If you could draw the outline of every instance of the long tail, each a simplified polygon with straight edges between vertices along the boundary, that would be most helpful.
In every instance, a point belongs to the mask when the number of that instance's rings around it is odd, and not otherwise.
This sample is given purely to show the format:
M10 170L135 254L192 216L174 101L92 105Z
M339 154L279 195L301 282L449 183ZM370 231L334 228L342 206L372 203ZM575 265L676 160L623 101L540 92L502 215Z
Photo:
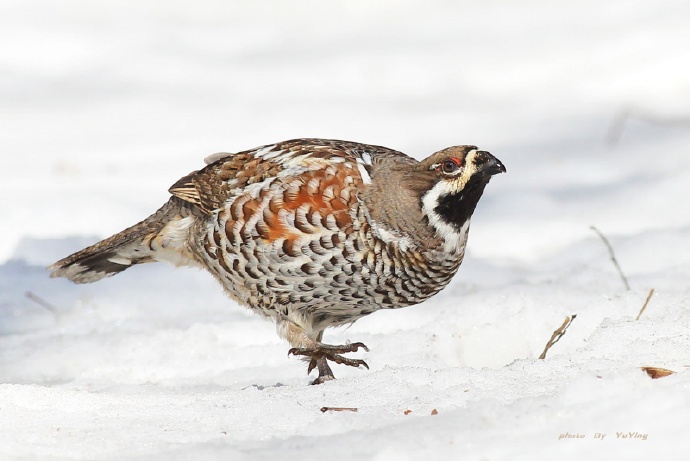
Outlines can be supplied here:
M168 260L178 265L189 264L191 257L184 250L188 227L194 222L193 212L185 203L173 196L168 202L155 213L139 223L61 260L48 267L52 272L50 277L64 277L78 284L94 282L116 274L134 265L162 260Z

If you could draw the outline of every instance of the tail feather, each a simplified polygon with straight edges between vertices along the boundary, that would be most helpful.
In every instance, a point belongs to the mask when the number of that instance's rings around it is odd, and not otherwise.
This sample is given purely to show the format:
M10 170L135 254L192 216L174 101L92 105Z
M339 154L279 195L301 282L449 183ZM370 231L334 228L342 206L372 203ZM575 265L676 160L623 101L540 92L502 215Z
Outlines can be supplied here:
M53 271L50 277L64 277L76 283L91 283L116 274L136 264L152 262L162 259L157 252L175 242L171 242L165 238L165 230L172 223L179 222L189 215L189 211L178 198L173 197L163 207L143 221L110 237L58 261L47 268Z

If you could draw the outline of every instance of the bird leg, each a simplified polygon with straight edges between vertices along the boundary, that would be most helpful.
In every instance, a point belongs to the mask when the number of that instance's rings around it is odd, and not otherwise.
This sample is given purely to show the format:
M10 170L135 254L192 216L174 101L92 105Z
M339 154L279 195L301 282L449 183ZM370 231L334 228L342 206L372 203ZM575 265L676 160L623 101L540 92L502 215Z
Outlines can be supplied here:
M367 351L369 350L364 344L360 342L343 345L329 345L318 342L312 347L291 348L288 352L288 355L299 355L311 358L308 368L308 374L315 368L318 368L319 376L310 384L321 384L335 378L328 364L329 360L338 364L342 364L355 367L363 366L369 368L367 364L364 360L346 358L339 354L350 352L356 352L361 348Z

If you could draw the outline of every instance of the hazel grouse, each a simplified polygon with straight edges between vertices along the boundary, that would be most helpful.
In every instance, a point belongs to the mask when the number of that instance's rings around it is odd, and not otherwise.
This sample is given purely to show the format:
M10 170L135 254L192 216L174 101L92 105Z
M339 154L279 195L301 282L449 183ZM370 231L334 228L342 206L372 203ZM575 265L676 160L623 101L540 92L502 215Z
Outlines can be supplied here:
M436 294L448 284L463 260L471 216L491 176L506 171L500 160L472 145L445 148L420 162L400 152L383 147L336 140L295 139L234 154L222 153L206 158L207 166L182 178L170 188L171 198L163 207L142 222L51 265L52 277L65 277L77 283L90 283L120 272L136 264L160 261L205 268L219 281L231 298L277 323L277 332L293 346L289 353L309 358L308 372L319 369L315 384L335 378L327 361L353 366L367 366L364 361L339 355L367 347L360 343L333 346L321 342L325 328L351 323L379 309L398 308L417 304Z

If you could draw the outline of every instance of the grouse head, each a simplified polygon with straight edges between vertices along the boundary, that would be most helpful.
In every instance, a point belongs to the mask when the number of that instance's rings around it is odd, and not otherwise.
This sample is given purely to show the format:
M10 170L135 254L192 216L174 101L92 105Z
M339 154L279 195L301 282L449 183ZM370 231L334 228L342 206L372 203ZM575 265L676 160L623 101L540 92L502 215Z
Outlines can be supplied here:
M420 162L400 156L381 159L372 172L372 184L364 196L374 220L400 235L413 237L421 246L442 246L444 251L459 252L463 251L470 219L485 188L492 176L506 171L504 165L493 155L474 146L453 146L435 153Z
M488 152L480 150L474 146L455 146L439 151L419 163L419 174L427 179L428 187L420 196L422 213L426 216L430 225L442 234L452 230L459 231L468 223L485 188L493 175L507 171L505 167L498 159Z

